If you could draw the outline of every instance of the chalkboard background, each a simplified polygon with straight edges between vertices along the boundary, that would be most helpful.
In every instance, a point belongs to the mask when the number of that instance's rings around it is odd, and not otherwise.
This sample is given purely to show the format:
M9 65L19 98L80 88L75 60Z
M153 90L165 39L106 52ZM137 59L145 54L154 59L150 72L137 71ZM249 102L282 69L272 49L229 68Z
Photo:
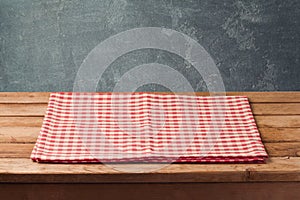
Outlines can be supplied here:
M0 0L0 91L72 91L74 81L77 71L83 60L93 48L108 37L123 31L138 27L163 27L172 29L186 34L200 43L209 53L214 60L221 73L227 91L265 91L288 90L300 90L300 68L299 64L300 0L294 0L193 0L149 0L145 1L137 0ZM117 59L106 71L99 82L98 91L112 91L115 84L124 73L135 66L145 63L156 62L170 66L179 71L187 78L196 91L207 91L205 83L195 69L181 58L168 52L150 49L145 49L129 53ZM140 91L167 90L164 86L149 84L139 88Z

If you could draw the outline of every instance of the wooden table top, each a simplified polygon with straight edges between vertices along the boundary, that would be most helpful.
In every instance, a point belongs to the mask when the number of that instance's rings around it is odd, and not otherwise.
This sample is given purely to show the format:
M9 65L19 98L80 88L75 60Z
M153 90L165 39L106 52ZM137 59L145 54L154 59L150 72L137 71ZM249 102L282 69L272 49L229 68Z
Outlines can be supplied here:
M261 182L300 181L300 92L228 92L227 95L244 95L249 97L252 109L264 143L270 158L266 164L172 164L158 171L149 173L125 173L116 171L102 164L41 164L33 162L29 158L40 129L47 106L49 93L41 92L1 92L0 98L0 183L16 182L21 183L136 183L144 182L153 183L173 183L188 182L192 183L201 182ZM196 95L208 95L208 93L201 92Z

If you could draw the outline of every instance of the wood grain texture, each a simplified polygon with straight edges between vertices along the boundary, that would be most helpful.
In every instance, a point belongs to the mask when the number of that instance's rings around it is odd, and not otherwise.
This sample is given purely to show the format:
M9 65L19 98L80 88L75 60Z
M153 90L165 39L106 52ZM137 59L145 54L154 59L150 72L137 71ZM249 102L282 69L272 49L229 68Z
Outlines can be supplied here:
M23 126L25 127L19 126L21 127L0 127L0 143L35 143L37 138L40 131L40 127L29 127ZM300 128L259 128L259 131L261 135L263 143L264 142L300 142Z
M255 119L257 123L258 127L280 128L300 128L300 115L284 115L280 116L255 116ZM43 117L0 117L0 127L17 127L21 126L34 127L41 127L43 121Z
M155 199L172 200L197 200L201 199L210 200L219 200L223 199L238 200L263 200L267 199L274 200L280 200L285 199L292 200L296 200L300 199L300 182L280 182L276 183L174 183L170 184L154 183L130 184L120 184L116 183L108 184L0 184L0 196L4 199L12 199L49 200L59 200L64 199L81 200L85 199L92 200L96 199L111 200L151 200Z
M9 103L3 104L4 103L0 104L0 109L1 111L0 116L44 116L46 112L47 106L47 105L45 102L44 104L38 103L15 103Z
M158 171L150 173L124 173L116 171L109 167L101 164L41 164L33 162L29 159L21 158L0 158L0 182L15 182L24 183L29 182L60 183L64 182L75 183L128 183L157 182L163 183L182 182L257 182L280 181L300 181L300 158L270 158L267 164L171 164ZM135 164L135 167L142 167L146 164Z
M254 115L300 115L300 103L252 103L251 106L252 110Z
M290 116L288 115L286 116L255 116L255 119L258 127L262 127L279 128L299 128L300 126L300 115L294 115Z
M35 143L41 128L42 127L29 127L23 126L25 127L20 126L22 127L0 127L0 143Z
M288 156L292 157L296 156L300 157L300 143L298 142L280 142L278 143L266 143L264 144L266 148L269 155L270 156L275 157Z
M45 117L0 117L0 127L40 127L42 126L43 118Z
M229 96L231 95L236 96L234 95L246 96L248 97L250 102L259 102L264 103L262 102L269 103L297 103L295 102L299 103L300 101L300 92L296 92L292 91L294 92L229 92L225 93Z
M259 128L259 131L261 135L263 143L264 142L300 142L300 128Z
M21 116L33 116L40 117L45 115L47 107L47 103L0 103L0 109L1 111L0 116L12 116L16 117ZM254 115L300 115L300 103L253 103L251 104L252 110Z
M246 96L249 98L250 102L264 102L271 103L269 102L278 103L295 103L295 102L299 103L300 101L300 92L226 92L227 97L232 95L235 96L239 95L240 96ZM1 92L0 95L0 103L46 103L48 102L50 93L46 92ZM210 94L206 92L196 92L196 95L203 96L207 96ZM184 94L188 95L188 93L184 92L180 94ZM168 93L166 92L155 92L158 93Z
M280 142L276 143L274 142L272 143L264 143L266 149L269 156L274 157L290 156L291 157L300 157L300 142ZM0 158L29 158L34 145L33 143L17 144L19 143L4 143L0 144Z
M34 144L17 144L3 143L1 144L0 145L0 158L29 158L31 154L32 150L34 146Z
M282 182L293 181L300 182L300 113L299 109L300 101L300 92L274 92L270 93L254 92L230 92L226 95L244 95L249 97L258 127L267 150L270 157L266 164L173 164L154 173L129 174L116 171L101 164L41 164L33 162L29 159L31 152L41 127L49 96L49 93L0 93L0 182L29 183L101 183L127 183L176 183L180 182L185 183L219 182ZM198 93L198 95L209 95L206 93ZM138 167L147 167L139 165Z
M50 93L48 92L0 92L0 103L47 103L49 99Z

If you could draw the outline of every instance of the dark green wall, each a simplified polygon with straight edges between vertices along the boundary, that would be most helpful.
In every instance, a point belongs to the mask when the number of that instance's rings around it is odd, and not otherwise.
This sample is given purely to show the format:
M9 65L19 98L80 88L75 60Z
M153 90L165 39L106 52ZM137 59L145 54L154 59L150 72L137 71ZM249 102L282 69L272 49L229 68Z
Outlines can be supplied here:
M300 68L299 64L300 0L294 0L187 0L151 0L145 1L137 0L0 0L0 91L71 91L76 73L83 60L92 49L102 41L114 34L137 27L145 27L152 26L170 28L186 34L198 41L210 54L220 70L227 91L247 91L300 90ZM206 90L206 86L199 74L181 58L163 51L146 49L129 53L116 60L105 73L99 83L98 89L104 91L111 91L116 81L129 69L143 63L158 62L178 69L190 82L194 89L199 91ZM147 85L139 90L161 90L166 89L155 85Z

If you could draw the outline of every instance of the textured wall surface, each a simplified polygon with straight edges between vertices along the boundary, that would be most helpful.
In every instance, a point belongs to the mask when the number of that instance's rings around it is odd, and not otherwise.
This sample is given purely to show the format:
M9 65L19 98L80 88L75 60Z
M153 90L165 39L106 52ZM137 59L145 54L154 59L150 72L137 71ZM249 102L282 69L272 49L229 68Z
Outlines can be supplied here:
M152 26L170 28L186 34L200 43L209 53L214 60L221 73L227 91L263 91L286 90L300 90L300 68L299 64L300 28L300 0L221 0L216 1L208 0L54 0L0 0L0 91L72 91L74 78L80 65L91 50L106 38L123 31L138 27L147 27ZM206 84L194 68L179 57L164 51L145 49L129 53L117 59L106 71L99 82L98 89L102 91L111 91L115 84L124 73L135 66L145 63L156 62L170 66L179 71L189 80L194 89L199 91L206 90ZM150 84L138 89L140 90L167 90L162 86Z

